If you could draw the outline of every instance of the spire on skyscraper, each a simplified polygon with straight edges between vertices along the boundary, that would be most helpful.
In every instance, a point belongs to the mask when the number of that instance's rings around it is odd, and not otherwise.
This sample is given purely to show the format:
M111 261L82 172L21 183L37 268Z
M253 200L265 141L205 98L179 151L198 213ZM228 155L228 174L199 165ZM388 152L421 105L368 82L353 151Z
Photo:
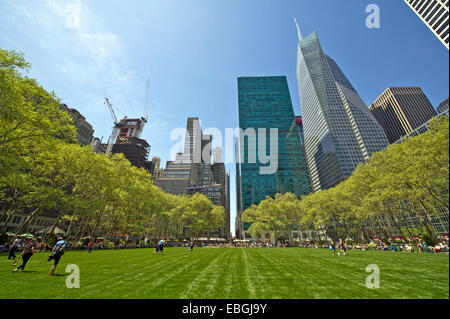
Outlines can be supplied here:
M294 18L294 19L297 29L299 40L300 41L304 40L303 39L298 23L295 17Z

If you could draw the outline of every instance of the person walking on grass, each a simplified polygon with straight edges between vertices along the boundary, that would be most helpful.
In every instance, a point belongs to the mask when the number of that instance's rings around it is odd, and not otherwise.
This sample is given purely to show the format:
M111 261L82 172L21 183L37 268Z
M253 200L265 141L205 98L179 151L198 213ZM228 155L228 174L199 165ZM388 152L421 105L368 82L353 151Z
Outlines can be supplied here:
M160 243L160 242L159 239L156 243L155 247L155 251L152 253L154 254L158 253L159 255L160 250L160 245L159 247Z
M52 258L54 261L54 263L51 270L50 276L54 276L55 270L61 258L65 251L65 247L69 245L70 244L66 241L67 237L68 236L65 236L59 240L55 245L52 250L48 260L49 262Z
M25 267L27 263L34 253L34 251L37 247L36 240L30 238L24 248L20 255L18 256L13 264L13 266L15 266L20 258L21 256L22 258L22 263L20 266L13 270L13 273L16 273L20 268L23 273Z
M163 254L163 250L165 242L164 239L161 239L159 243L159 252L162 256Z
M19 238L15 238L15 239L12 244L9 250L8 260L10 260L12 257L13 261L16 257L15 253L19 248L21 240Z
M193 240L191 240L189 245L190 249L189 247L189 252L192 252L194 247L194 243Z
M343 239L340 239L339 248L340 248L340 252L344 255L346 255L346 247L344 242Z
M91 253L93 244L93 241L91 240L88 245L88 252Z
M333 255L340 255L336 250L336 244L334 240L335 239L331 239L330 245L329 248L331 251L332 249Z

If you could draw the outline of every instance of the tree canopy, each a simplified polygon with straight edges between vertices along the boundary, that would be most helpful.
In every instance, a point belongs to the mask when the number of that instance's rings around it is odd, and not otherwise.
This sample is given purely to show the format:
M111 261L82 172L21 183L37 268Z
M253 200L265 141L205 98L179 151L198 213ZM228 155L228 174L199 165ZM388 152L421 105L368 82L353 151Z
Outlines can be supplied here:
M34 80L25 75L31 66L20 52L4 50L0 48L0 231L6 231L8 223L16 213L25 213L27 217L17 232L25 232L36 217L45 213L55 217L55 228L62 220L68 223L67 231L73 238L78 239L84 236L109 236L122 234L156 237L166 236L170 237L197 236L220 226L224 223L224 207L215 207L206 196L199 194L190 197L167 194L153 184L150 173L144 169L133 167L123 154L106 155L93 152L90 146L82 147L76 143L76 130L70 116L59 108L60 101L54 93L48 93ZM187 226L192 231L187 234L182 232Z
M267 231L284 232L294 229L325 229L329 237L352 238L358 241L367 242L374 237L388 237L399 234L405 238L422 234L435 238L437 233L431 222L432 218L437 218L444 213L449 214L449 116L443 116L431 122L429 131L417 136L406 138L402 143L391 145L385 150L374 154L367 163L361 163L349 178L332 188L308 195L298 200L293 194L276 195L274 199L268 198L260 203L249 208L243 213L242 221L251 223L249 231L254 236ZM414 217L419 223L413 224L407 221Z

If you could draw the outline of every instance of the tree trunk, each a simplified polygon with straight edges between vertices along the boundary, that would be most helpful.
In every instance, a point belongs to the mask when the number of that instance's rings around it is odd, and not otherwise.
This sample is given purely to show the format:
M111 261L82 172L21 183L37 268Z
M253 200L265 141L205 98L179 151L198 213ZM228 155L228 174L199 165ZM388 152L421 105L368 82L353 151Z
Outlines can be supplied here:
M366 243L370 243L370 238L367 233L363 225L360 222L359 227L362 234L362 237L365 242Z
M391 219L395 226L396 227L403 238L406 239L406 237L403 231L398 223L397 219L392 215L390 215Z
M15 212L15 210L13 209L9 209L5 214L5 219L3 227L3 231L1 232L6 232L7 230L7 226L9 222L13 216Z
M61 216L58 216L57 220L56 221L49 232L47 234L44 240L46 242L51 234L53 233L59 222L61 218Z
M39 208L36 208L35 210L30 213L22 224L19 228L17 232L17 234L20 234L25 228L32 218L36 215L39 210Z
M448 213L449 211L449 203L445 201L444 201L435 194L432 189L430 183L429 185L428 181L426 182L427 186L427 190L430 195L439 203L444 206L447 210Z
M89 220L87 220L84 224L82 228L80 230L77 241L80 241L82 236L83 236L86 228L89 222Z
M420 214L416 214L420 221L427 231L428 235L436 242L438 241L436 236L429 226L429 223L423 218L422 214L418 213ZM429 210L428 209L422 201L422 200L419 199L420 206L421 206L426 214L429 214Z
M76 214L76 211L72 216L70 220L68 228L66 233L69 237L70 236L70 232L72 227L73 221Z

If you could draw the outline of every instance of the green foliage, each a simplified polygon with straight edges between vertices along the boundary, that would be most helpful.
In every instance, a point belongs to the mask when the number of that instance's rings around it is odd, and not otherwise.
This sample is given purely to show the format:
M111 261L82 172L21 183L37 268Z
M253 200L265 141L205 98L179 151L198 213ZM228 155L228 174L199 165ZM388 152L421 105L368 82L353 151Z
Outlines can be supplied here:
M0 233L0 245L2 245L8 242L8 235L5 233Z
M426 246L433 246L433 247L437 244L436 240L435 240L430 236L425 234L425 235L422 236L422 240L428 245Z
M181 197L164 193L161 189L152 184L151 176L146 170L133 167L122 153L109 156L93 153L90 147L82 147L75 143L76 130L69 115L59 108L60 100L52 93L48 93L35 80L22 75L29 71L30 64L26 62L22 53L0 49L0 206L2 211L0 229L5 231L8 223L16 213L25 213L29 222L37 215L50 213L69 223L68 232L76 241L87 235L93 238L99 235L105 237L124 234L151 237L174 237L182 235L183 227L190 227L196 235L207 232L216 227L222 226L224 222L224 208L215 207L205 196ZM24 233L28 225L24 223L20 231Z
M430 217L439 213L449 212L449 116L444 116L432 121L429 132L406 139L401 143L389 146L386 150L373 154L368 163L360 164L350 177L333 188L310 194L300 199L295 198L292 194L276 194L275 198L267 198L258 205L254 205L243 212L242 221L252 224L249 230L252 236L270 231L278 232L286 232L292 229L312 229L325 228L329 236L336 234L341 238L349 238L356 242L370 242L370 238L379 237L388 238L398 233L405 238L424 233L435 240L436 232L430 222ZM416 216L421 225L413 228L404 221L411 216Z
M376 248L377 246L377 244L373 242L371 242L368 244L369 248Z
M56 243L58 240L56 236L52 236L48 238L46 242L46 243L49 247L53 247Z

